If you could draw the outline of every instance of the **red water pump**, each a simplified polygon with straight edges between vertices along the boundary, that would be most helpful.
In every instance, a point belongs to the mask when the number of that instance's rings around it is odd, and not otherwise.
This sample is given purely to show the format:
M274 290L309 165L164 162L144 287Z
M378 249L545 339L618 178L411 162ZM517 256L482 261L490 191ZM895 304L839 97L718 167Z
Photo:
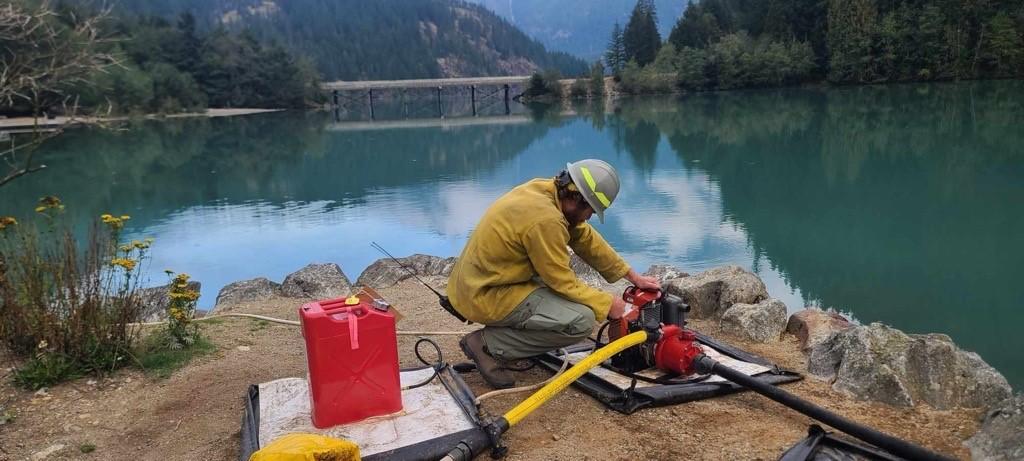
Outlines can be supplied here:
M694 373L694 360L704 352L697 342L694 332L685 328L685 314L689 311L689 307L680 297L657 290L643 290L631 285L623 293L623 300L627 303L626 312L620 319L610 320L608 328L609 343L634 331L646 330L648 334L648 341L642 344L626 350L612 357L612 367L631 373L655 367L666 372L682 375L688 375Z

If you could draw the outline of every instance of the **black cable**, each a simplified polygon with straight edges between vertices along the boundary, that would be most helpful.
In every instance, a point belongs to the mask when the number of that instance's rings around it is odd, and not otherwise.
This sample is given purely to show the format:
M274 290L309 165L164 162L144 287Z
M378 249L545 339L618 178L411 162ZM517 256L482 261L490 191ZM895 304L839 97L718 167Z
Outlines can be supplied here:
M603 334L610 324L611 323L607 321L602 324L597 333L597 339L587 337L596 344L596 348L602 347L607 344L601 342L601 338Z
M432 366L436 368L442 366L444 362L443 358L443 354L438 344L429 338L420 337L414 345L414 353L419 361L425 365ZM437 360L432 363L425 360L422 356L419 350L420 345L425 342L431 344L437 353Z
M419 383L413 385L402 387L402 390L409 390L424 386L433 381L438 375L440 369L444 367L445 363L443 359L443 354L438 344L429 338L424 338L420 337L414 345L414 354L420 362L432 368L433 372L431 376L425 380ZM437 360L432 363L424 359L419 350L420 345L425 342L429 343L435 350L437 354Z

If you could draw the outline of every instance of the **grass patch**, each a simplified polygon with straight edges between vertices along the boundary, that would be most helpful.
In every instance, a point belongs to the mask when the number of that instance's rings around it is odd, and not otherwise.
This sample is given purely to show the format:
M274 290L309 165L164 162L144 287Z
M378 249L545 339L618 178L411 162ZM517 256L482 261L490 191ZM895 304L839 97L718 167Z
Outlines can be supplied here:
M61 354L41 354L25 362L23 366L14 371L13 380L16 385L31 390L37 390L60 382L77 378L82 376L81 367Z
M194 358L208 354L216 350L216 346L204 337L196 335L195 340L188 346L170 346L171 342L166 331L158 331L146 338L139 349L137 355L138 366L148 375L159 378L167 378L175 371L187 364Z
M268 322L264 320L258 320L250 327L250 331L253 332L265 329L269 326L269 322Z
M80 452L86 454L94 452L96 450L96 446L94 444L88 443L84 443L79 446L79 448Z
M12 412L8 411L3 411L0 408L0 426L11 423L15 422L16 416Z

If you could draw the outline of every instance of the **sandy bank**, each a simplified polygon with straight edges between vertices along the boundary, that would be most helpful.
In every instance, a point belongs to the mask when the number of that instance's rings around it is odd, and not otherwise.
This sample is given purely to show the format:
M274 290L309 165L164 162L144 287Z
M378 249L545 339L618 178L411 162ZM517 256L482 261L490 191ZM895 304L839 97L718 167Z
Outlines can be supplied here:
M0 118L0 130L23 129L35 127L37 122L41 127L55 127L69 124L88 123L128 120L133 117L69 117L59 116L52 119L27 117ZM283 111L284 109L229 108L228 108L211 108L204 112L169 114L149 114L141 117L147 119L200 117L220 117L246 115L262 113Z

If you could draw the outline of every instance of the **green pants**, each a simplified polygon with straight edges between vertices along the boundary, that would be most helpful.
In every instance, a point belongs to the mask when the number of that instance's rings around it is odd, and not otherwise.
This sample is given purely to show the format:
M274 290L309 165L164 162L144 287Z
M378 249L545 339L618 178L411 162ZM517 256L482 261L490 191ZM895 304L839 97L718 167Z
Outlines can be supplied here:
M570 301L560 296L545 286L534 291L503 319L485 326L483 330L484 339L489 352L494 357L505 360L514 360L533 356L577 343L589 336L596 323L593 311L587 306Z

